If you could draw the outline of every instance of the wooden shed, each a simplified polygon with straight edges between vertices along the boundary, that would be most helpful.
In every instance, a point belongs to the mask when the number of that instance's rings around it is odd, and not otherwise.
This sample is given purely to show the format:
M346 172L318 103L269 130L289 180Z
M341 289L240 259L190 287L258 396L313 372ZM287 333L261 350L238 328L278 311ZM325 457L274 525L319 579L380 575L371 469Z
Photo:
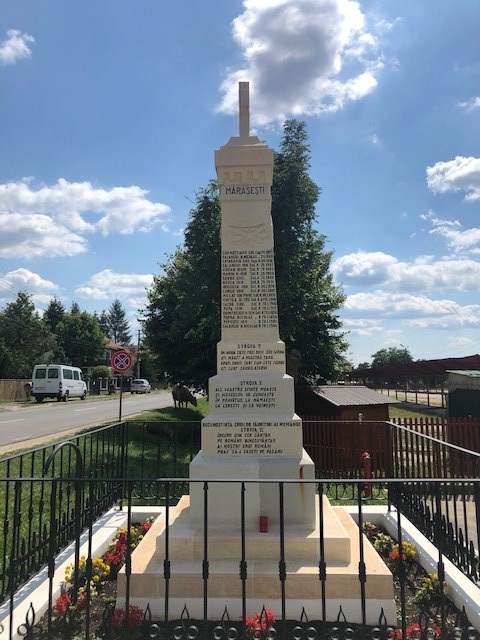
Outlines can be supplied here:
M362 385L323 385L318 387L300 388L296 390L296 412L302 419L305 448L315 464L318 477L344 477L361 476L364 472L365 454L368 454L373 475L387 474L391 467L391 455L388 434L385 424L389 419L389 405L400 401L374 391Z
M389 405L400 401L370 389L362 385L322 385L317 387L299 388L295 392L296 412L300 417L311 416L341 420L359 420L359 415L362 420L389 421Z

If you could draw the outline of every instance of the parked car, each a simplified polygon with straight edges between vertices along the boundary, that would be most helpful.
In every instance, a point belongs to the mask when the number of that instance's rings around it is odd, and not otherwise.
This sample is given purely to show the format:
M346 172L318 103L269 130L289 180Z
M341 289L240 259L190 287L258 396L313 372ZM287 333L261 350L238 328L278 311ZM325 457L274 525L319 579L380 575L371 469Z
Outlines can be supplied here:
M150 383L145 379L133 379L131 385L131 393L150 393L151 389Z

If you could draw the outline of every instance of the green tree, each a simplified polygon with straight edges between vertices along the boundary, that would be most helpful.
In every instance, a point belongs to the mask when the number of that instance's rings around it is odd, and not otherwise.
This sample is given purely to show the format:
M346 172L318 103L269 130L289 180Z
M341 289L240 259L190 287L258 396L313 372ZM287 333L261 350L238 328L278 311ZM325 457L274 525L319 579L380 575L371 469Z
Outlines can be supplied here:
M344 352L347 346L336 311L346 299L340 288L335 286L329 270L332 253L324 251L326 238L315 230L315 204L319 195L319 189L308 176L309 152L304 122L288 121L285 125L281 150L275 156L272 204L280 335L288 350L295 349L302 353L299 382L315 382L328 379L337 379L344 366ZM159 366L166 371L172 382L181 381L199 388L205 388L209 377L216 373L216 345L220 338L220 208L217 185L213 181L199 193L186 228L184 245L163 266L164 274L156 276L149 292L145 320L145 340L152 352L158 355Z
M60 345L63 349L65 354L66 362L76 366L83 367L90 366L105 362L107 345L105 337L100 327L98 320L95 315L90 314L86 311L82 312L71 311L66 313L63 319L57 326L57 335Z
M129 345L132 339L132 335L129 329L129 324L126 318L126 312L122 305L120 300L117 297L112 303L107 311L102 312L100 324L103 330L107 329L106 334L114 343L116 343L124 346Z
M56 329L58 325L64 317L66 312L64 306L57 298L53 298L50 302L43 316L44 322L52 333L53 339L51 351L48 356L42 361L47 362L51 362L64 363L66 359L65 353L56 335Z
M102 311L99 316L97 316L99 323L100 326L104 334L108 337L110 332L108 312L106 310L102 310Z
M44 361L44 357L52 348L54 344L54 339L45 323L36 310L29 294L24 292L19 292L14 302L7 304L4 310L0 312L0 378L27 378L31 376L34 364Z
M300 383L317 383L342 377L345 367L344 352L348 347L337 312L347 298L340 287L334 285L332 275L329 271L333 252L325 250L326 236L318 233L314 227L316 216L315 206L321 191L308 175L310 156L305 123L289 119L284 126L284 135L279 153L275 154L272 194L272 217L274 232L275 259L280 335L288 350L296 349L303 355L298 376Z
M54 297L50 302L44 314L43 318L47 326L53 334L54 332L55 334L56 328L59 323L63 318L65 314L65 308L61 301Z
M159 371L166 373L171 382L181 382L199 388L205 388L209 377L216 373L216 345L220 338L220 211L217 185L212 180L208 186L197 194L196 207L191 213L191 219L186 228L184 245L163 265L164 275L154 277L152 288L148 292L148 302L144 324L145 336L144 343L158 358Z
M372 361L371 368L388 365L403 364L413 362L413 359L408 349L402 346L402 348L392 347L382 349L371 355Z
M359 363L358 367L356 368L359 370L368 370L370 367L370 363L366 362L362 362L364 363Z

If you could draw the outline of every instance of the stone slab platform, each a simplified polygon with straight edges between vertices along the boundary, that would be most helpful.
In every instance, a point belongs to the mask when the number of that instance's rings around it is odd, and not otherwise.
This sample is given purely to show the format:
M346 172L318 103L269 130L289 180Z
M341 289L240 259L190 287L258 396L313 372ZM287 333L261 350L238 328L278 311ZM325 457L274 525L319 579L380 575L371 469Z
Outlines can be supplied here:
M331 506L325 498L324 513L324 533L327 566L326 597L328 619L336 620L341 606L348 622L361 622L360 583L358 579L359 541L358 527L344 508ZM171 563L171 575L168 587L168 614L170 619L179 618L186 604L190 618L203 619L204 582L202 576L202 563L204 551L203 531L191 530L188 524L189 496L184 496L170 514L168 544ZM319 541L318 530L303 531L289 527L285 534L286 579L285 583L286 617L299 618L304 607L309 620L321 618L321 583L318 576ZM240 533L211 527L209 531L208 540L209 577L207 582L208 616L212 619L221 619L226 607L232 620L241 616L242 582L239 577L240 549ZM281 586L278 570L280 556L279 529L263 533L248 530L246 537L247 579L245 584L248 612L260 611L262 606L270 607L278 616L281 610ZM132 556L132 572L130 586L130 603L145 609L149 603L153 618L165 619L165 582L163 568L165 543L165 521L162 517L150 530ZM367 620L369 624L377 624L382 610L389 623L396 624L396 609L394 600L392 575L368 541L364 539L364 553L367 570L366 593ZM118 603L125 600L126 577L123 568L118 578Z
M169 547L169 557L172 562L172 569L182 563L188 562L201 564L204 556L204 536L203 527L192 527L190 521L189 496L184 496L176 507L170 524ZM303 525L288 524L284 530L285 559L292 562L309 561L317 565L320 554L320 534L318 525L314 528ZM324 541L326 558L333 563L341 565L350 563L350 539L326 497L323 505L324 521ZM247 562L274 562L277 568L280 555L280 529L278 525L269 525L269 530L265 533L247 527L245 537L245 556ZM210 563L218 561L234 561L237 565L241 558L241 537L239 527L214 526L208 525L208 558ZM164 561L166 539L163 529L157 537L156 557ZM316 519L319 523L318 505Z

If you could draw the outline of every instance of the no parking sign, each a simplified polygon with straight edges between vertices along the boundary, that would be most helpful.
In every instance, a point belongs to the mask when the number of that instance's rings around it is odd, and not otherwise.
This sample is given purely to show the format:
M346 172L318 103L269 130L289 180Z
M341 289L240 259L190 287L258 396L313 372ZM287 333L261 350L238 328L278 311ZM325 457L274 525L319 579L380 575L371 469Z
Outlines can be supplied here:
M111 365L114 370L119 373L123 373L131 368L133 361L131 354L126 351L119 350L115 352L111 359Z
M115 372L122 374L121 376L122 380L120 387L119 410L119 421L121 421L122 413L122 402L123 382L123 373L127 371L131 368L133 360L132 355L126 351L120 350L115 352L111 358L111 365Z

